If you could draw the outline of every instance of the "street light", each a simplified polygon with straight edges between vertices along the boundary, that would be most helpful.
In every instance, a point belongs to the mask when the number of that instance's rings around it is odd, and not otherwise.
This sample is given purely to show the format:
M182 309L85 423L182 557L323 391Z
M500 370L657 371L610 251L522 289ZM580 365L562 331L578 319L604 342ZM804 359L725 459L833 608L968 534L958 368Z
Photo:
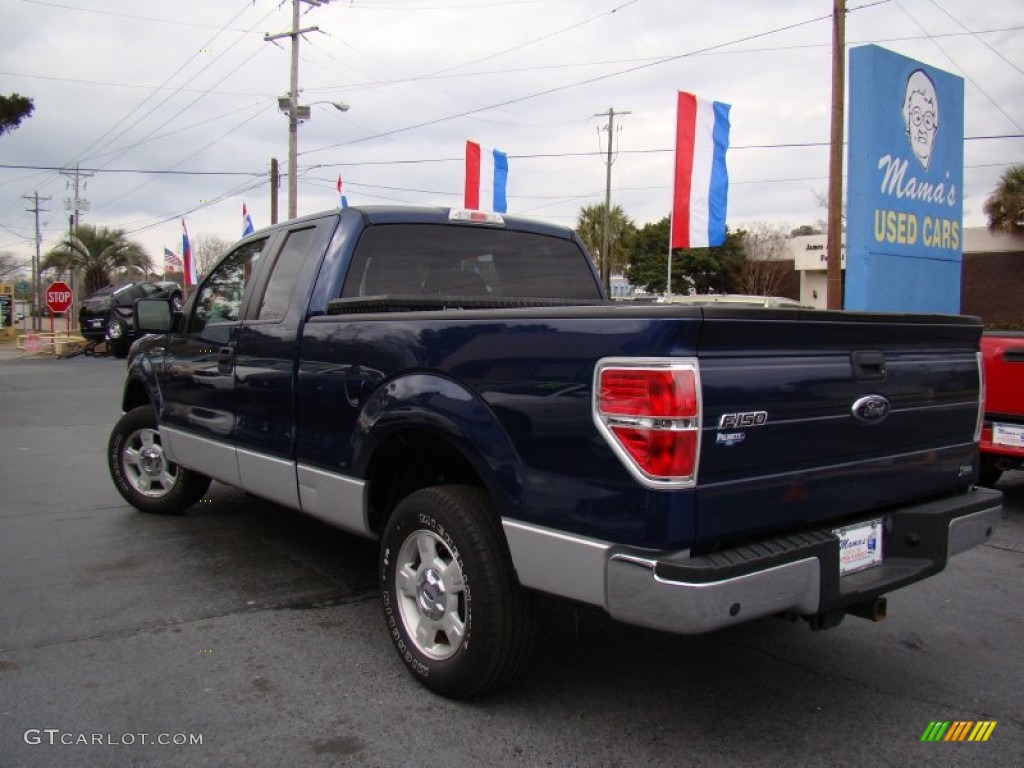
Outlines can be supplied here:
M298 123L311 119L311 106L318 104L329 104L339 111L344 113L351 108L346 102L317 101L307 105L298 104L296 92L294 90L288 94L278 98L279 110L287 115L289 120L288 192L289 220L297 217L297 133Z
M302 1L312 7L318 7L328 3L332 0L292 0L292 23L290 31L274 34L266 33L263 41L272 42L286 37L291 39L291 57L289 91L286 100L279 100L279 105L282 111L287 110L289 121L289 218L294 218L297 214L297 127L301 119L309 119L309 106L301 107L297 104L299 91L298 83L299 41L302 35L320 30L315 26L300 28L300 12ZM345 111L348 107L335 105L340 111Z

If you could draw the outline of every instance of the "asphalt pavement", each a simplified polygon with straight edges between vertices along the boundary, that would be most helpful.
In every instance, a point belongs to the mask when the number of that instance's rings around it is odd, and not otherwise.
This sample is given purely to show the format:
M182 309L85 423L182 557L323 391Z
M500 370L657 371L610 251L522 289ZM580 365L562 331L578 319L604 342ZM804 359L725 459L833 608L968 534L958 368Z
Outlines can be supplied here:
M219 483L184 517L139 514L120 498L107 476L104 453L110 428L118 416L124 361L78 356L64 360L11 354L0 345L0 766L434 766L1023 766L1024 755L1024 473L1008 473L1001 484L1007 498L1001 527L989 544L955 558L944 574L889 595L889 619L878 624L851 617L834 630L813 633L803 624L770 619L701 637L678 637L616 624L598 611L553 601L543 603L540 645L531 672L507 689L469 702L453 702L430 694L410 677L390 647L376 590L376 546ZM986 742L922 742L930 722L996 722Z

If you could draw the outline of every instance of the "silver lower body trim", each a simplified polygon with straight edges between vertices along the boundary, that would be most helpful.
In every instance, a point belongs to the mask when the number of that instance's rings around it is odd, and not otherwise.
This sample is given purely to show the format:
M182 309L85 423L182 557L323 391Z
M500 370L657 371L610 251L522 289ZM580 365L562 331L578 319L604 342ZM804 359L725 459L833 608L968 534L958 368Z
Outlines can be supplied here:
M606 542L567 534L554 530L503 518L502 523L512 558L520 583L525 587L603 607L606 605L605 584L605 572L611 545Z
M368 523L365 498L365 481L299 464L293 461L251 451L198 436L165 425L160 427L162 444L169 459L182 466L282 505L311 514L340 529L369 538L376 538Z
M159 430L164 453L170 460L184 467L233 486L241 486L241 482L235 446L205 438L164 425L160 425Z
M365 497L366 482L364 481L299 464L297 468L299 502L303 511L315 516L334 526L351 533L370 538L376 538L376 534L371 530L368 522Z
M296 481L296 466L294 461L237 448L237 460L241 487L252 494L294 509L300 509Z

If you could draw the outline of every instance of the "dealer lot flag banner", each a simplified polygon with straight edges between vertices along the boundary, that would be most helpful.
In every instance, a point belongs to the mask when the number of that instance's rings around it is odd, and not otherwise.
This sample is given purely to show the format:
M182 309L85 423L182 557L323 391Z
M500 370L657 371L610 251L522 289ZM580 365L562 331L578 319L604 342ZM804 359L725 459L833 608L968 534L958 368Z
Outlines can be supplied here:
M466 141L465 191L464 207L471 210L488 210L500 213L507 213L507 201L506 196L508 173L508 164L507 153L488 147L484 147L474 141Z
M254 227L251 216L247 210L245 202L243 200L242 217L243 229L242 238L254 233Z
M348 202L343 190L343 185L341 176L339 173L337 180L336 187L339 200L338 205L339 208L344 209L348 207Z
M181 219L182 231L182 256L185 287L188 288L197 285L197 277L194 259L187 230L184 219Z
M687 92L678 92L674 192L671 222L670 249L721 246L725 240L728 181L726 162L730 126L729 117L730 105L721 102L705 100Z

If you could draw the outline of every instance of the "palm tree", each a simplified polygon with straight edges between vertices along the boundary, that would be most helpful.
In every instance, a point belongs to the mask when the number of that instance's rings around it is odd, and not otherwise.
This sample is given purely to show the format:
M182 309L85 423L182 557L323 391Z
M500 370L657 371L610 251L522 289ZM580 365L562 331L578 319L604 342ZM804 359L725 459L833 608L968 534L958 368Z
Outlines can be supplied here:
M613 205L609 221L609 240L610 264L612 272L621 272L628 262L630 249L636 230L635 224L625 213L621 206ZM603 255L601 251L603 242L605 205L601 203L582 207L577 220L576 232L590 253L596 264L600 266Z
M62 273L74 269L80 270L83 276L85 295L89 295L108 285L116 272L123 269L134 268L147 272L151 267L151 259L141 245L128 239L123 230L85 224L79 226L74 234L70 234L47 254L41 265L40 269L55 269Z
M989 221L988 226L991 231L1001 230L1014 234L1024 232L1024 165L1018 164L1007 169L1001 178L998 186L985 202L984 209Z

